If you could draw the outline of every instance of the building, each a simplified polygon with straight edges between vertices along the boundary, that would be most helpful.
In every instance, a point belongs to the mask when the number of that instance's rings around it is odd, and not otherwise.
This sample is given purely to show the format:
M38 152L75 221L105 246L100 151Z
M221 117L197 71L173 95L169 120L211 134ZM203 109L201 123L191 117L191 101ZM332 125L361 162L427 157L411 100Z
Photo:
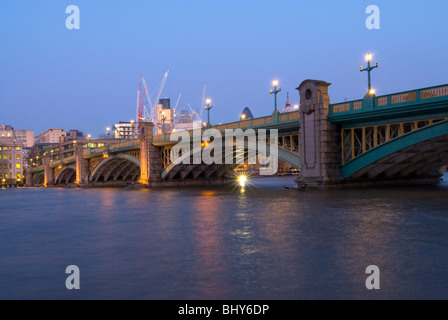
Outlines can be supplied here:
M23 143L24 147L27 148L32 148L34 144L34 132L31 130L16 130L10 125L0 125L0 138L16 138L19 143Z
M247 105L243 110L243 111L240 116L240 119L243 120L247 120L252 119L254 118L252 113L250 109L249 109Z
M84 137L84 133L78 130L68 130L70 131L66 132L66 140L74 140L83 139Z
M49 129L37 135L34 139L35 144L36 144L59 143L61 138L62 137L66 137L66 131L65 133L63 129Z
M137 138L136 132L137 130L137 126L138 125L133 122L125 122L121 121L113 126L113 137L116 139L120 139L131 140L133 136L131 135L134 135L134 139Z
M286 113L296 111L298 111L299 107L298 105L291 106L290 100L289 97L289 92L287 92L287 101L285 106L282 110L281 113Z
M156 115L157 123L159 123L159 125L156 129L157 131L157 135L161 135L163 132L163 126L166 133L167 132L171 132L174 128L175 120L174 109L170 107L170 99L168 98L164 98L159 100L159 102L156 106Z
M0 184L4 185L19 184L23 181L24 176L23 175L24 162L23 155L23 144L18 142L16 138L8 137L0 137Z
M19 143L23 143L24 148L30 149L31 148L34 146L34 131L32 130L14 130L14 133L15 137Z
M14 129L9 125L0 125L0 138L13 138L14 136Z

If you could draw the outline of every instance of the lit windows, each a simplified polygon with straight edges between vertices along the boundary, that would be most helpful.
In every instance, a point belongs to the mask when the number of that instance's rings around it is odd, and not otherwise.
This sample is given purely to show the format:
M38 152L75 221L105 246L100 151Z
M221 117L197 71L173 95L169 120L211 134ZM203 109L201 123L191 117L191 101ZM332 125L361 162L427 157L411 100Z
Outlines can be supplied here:
M21 169L21 164L19 163L16 164L16 169Z

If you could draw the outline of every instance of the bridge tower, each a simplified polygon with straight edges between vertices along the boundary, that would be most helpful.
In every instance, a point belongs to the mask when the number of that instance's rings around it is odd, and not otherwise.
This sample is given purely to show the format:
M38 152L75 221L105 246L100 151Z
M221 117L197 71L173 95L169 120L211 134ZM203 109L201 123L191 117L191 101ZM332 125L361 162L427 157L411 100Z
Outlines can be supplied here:
M296 181L300 186L306 184L307 186L320 189L326 189L337 184L342 181L340 169L341 162L340 141L340 131L336 125L330 122L328 118L329 112L330 98L328 94L328 87L332 84L323 81L315 80L304 80L297 89L300 95L300 120L302 153L301 162L301 174Z
M153 145L153 134L154 124L147 122L140 122L139 125L140 137L141 141L140 158L140 163L141 173L139 183L146 185L153 185L161 181L162 162L160 152L160 148Z

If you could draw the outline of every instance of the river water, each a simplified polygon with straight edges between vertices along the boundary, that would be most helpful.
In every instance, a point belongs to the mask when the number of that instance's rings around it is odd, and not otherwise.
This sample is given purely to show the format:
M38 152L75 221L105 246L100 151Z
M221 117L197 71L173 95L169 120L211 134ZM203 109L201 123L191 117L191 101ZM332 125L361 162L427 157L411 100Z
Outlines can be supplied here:
M0 299L295 299L448 299L448 211L447 206L448 182L437 186L394 188L337 190L327 192L287 190L284 185L293 185L294 177L250 179L250 185L243 189L237 186L146 190L97 189L16 189L0 190ZM66 290L65 282L69 275L64 272L70 264L80 268L80 290ZM365 271L370 264L380 268L380 290L367 290L365 283L368 276Z

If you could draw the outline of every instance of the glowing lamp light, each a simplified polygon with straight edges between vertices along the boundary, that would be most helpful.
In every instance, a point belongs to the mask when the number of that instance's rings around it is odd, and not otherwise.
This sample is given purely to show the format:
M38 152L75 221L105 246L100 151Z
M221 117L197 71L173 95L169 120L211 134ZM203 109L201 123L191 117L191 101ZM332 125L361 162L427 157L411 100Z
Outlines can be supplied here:
M206 102L206 104L210 104L211 103L211 99L207 99Z
M372 55L369 53L368 53L365 58L366 58L367 61L370 61L372 59Z
M241 120L242 118L244 120L246 117L245 113L244 115L243 113L241 116Z
M299 109L299 105L295 104L297 105L294 105L294 109L297 110Z
M370 95L374 95L375 94L375 90L373 89L372 88L369 92Z
M241 175L239 175L237 179L238 184L242 187L246 187L245 186L247 183L247 176L243 174Z

